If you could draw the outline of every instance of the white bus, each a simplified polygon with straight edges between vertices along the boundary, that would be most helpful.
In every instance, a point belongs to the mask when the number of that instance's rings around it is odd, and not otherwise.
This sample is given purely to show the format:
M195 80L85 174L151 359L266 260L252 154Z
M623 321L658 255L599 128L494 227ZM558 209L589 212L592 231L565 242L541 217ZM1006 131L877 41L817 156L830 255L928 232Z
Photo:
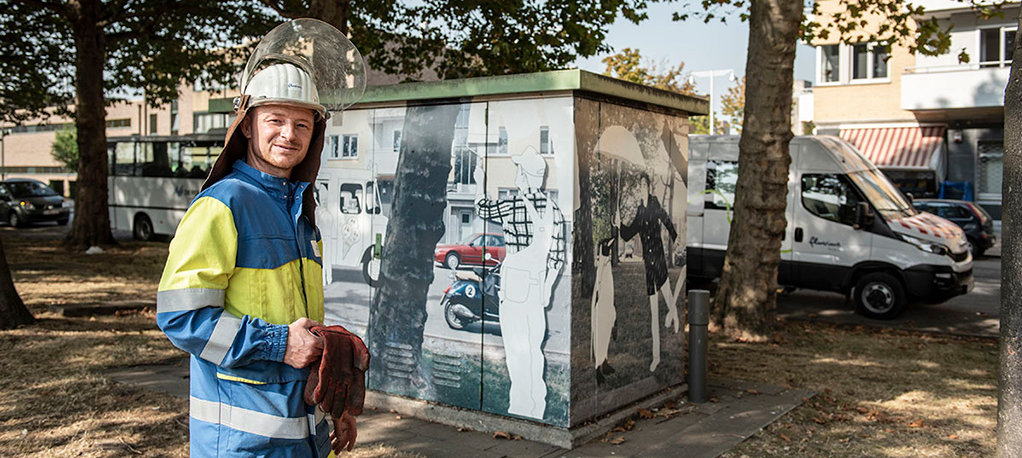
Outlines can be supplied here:
M108 139L110 170L108 181L108 203L112 228L116 230L131 230L137 240L149 240L158 235L173 235L191 201L198 192L212 165L222 148L223 134L197 134L178 136L146 136L112 137Z

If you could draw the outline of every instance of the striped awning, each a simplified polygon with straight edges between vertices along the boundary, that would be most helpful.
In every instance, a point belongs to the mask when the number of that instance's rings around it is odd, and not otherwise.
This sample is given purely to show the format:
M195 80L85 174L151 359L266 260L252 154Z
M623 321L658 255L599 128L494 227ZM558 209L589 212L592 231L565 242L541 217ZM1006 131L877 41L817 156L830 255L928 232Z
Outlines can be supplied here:
M935 167L932 161L934 155L943 145L944 126L917 126L909 127L861 128L841 129L840 137L852 144L866 157L878 167L902 168L922 168L927 169Z

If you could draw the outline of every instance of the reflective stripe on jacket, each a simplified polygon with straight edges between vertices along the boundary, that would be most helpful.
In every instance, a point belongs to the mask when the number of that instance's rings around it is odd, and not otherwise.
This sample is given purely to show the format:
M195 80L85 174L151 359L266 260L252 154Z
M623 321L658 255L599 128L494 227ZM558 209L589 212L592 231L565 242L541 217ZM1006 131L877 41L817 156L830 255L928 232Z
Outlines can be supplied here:
M282 364L288 333L287 325L302 316L321 322L324 317L320 234L302 214L302 194L309 183L295 183L260 172L240 160L235 163L233 172L196 196L177 229L157 294L157 323L174 344L192 355L190 367L190 446L191 456L326 456L329 451L329 426L317 409L305 405L302 395L309 371Z

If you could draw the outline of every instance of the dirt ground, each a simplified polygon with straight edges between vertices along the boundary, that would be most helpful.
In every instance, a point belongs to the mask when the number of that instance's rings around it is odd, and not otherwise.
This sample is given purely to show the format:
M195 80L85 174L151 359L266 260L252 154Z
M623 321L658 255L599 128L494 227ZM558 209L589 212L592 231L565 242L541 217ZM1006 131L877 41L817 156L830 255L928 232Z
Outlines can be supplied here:
M14 331L0 331L0 456L133 456L187 456L187 401L113 382L101 375L114 368L174 361L181 356L155 326L153 309L112 316L66 318L49 311L51 305L100 303L114 301L153 301L168 243L123 241L120 246L99 255L72 254L59 246L59 230L51 226L22 229L0 228L0 235L20 293L40 322ZM994 454L997 387L997 346L994 340L955 338L900 331L837 327L806 323L779 323L777 342L769 344L742 344L711 335L710 376L757 381L816 390L819 394L727 454L731 457L750 456L990 456ZM411 456L387 446L357 447L355 456Z

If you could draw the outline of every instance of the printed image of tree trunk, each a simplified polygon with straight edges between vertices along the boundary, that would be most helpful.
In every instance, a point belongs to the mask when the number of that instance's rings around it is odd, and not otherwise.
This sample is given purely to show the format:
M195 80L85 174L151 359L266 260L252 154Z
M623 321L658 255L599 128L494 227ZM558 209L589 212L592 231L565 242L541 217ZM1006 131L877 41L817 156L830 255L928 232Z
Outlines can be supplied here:
M427 292L434 278L433 256L435 247L445 231L444 214L447 204L447 182L451 167L452 146L456 119L461 106L455 103L408 107L405 117L402 139L394 183L393 206L383 247L380 281L370 312L368 345L371 353L370 387L388 391L422 390L427 382L422 377L420 364L426 315Z
M1022 258L1022 240L1019 236L1019 225L1022 220L1022 198L1018 191L1022 186L1022 80L1022 59L1014 59L1004 98L1004 148L1002 193L1003 197L1002 246L1002 289L1000 307L1000 351L998 395L997 456L1005 457L1022 456L1022 306L1022 286L1018 281L1022 272L1019 263ZM1019 55L1020 43L1016 41L1014 52ZM1022 26L1022 9L1017 22Z
M752 2L749 20L749 40L747 60L747 99L741 139L734 219L731 227L721 280L717 291L713 316L714 324L723 328L726 334L744 341L763 341L770 338L776 310L776 291L781 239L786 226L785 214L788 173L790 162L789 145L792 135L790 126L791 92L793 81L793 64L804 4L799 0L766 0Z
M2 241L0 241L0 330L11 329L23 325L33 324L35 322L34 318L23 302L14 285L12 276L6 258L3 247Z
M107 179L108 173L107 146L105 120L104 71L105 55L104 34L101 24L101 3L97 0L84 0L72 4L71 13L74 18L71 22L76 53L76 71L75 82L76 88L75 119L79 156L75 217L65 240L67 247L81 249L96 245L110 245L115 243L110 229Z

